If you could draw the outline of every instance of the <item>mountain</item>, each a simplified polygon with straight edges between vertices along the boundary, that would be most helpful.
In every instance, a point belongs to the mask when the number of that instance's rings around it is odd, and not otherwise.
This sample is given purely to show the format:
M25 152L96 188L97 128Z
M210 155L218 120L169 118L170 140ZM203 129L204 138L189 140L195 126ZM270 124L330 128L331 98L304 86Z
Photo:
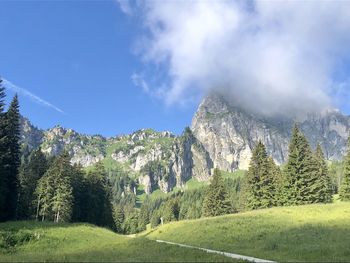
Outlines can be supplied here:
M56 126L47 130L41 130L33 126L26 118L21 118L21 137L23 147L27 147L31 150L40 146L43 152L48 156L54 156L59 154L66 149L72 158L71 163L89 167L102 160L108 170L121 170L129 176L137 179L137 183L142 185L146 193L150 193L156 189L160 189L164 192L168 192L177 187L182 188L189 179L194 178L200 181L207 181L211 175L213 164L208 154L204 148L193 135L190 129L186 129L181 136L176 136L167 131L161 132L157 132L151 129L142 129L131 134L108 138L98 135L91 136L78 133L71 129L66 129L60 126Z
M73 130L57 126L47 130L42 130L35 127L25 118L21 118L22 142L23 146L32 149L40 146L43 152L50 156L56 155L66 149L72 157L72 163L80 164L84 167L89 167L100 161L104 163L107 169L122 171L141 185L146 193L150 193L157 189L167 193L176 187L182 188L189 179L193 178L199 181L207 181L210 177L214 167L230 172L240 169L247 169L253 149L258 140L262 140L266 146L268 153L280 164L284 163L287 159L289 139L294 122L298 123L314 148L319 141L328 160L339 160L345 153L348 134L350 126L350 117L344 115L336 110L330 110L317 114L310 114L298 119L286 116L278 116L268 117L246 111L233 105L223 97L219 95L210 95L203 100L193 118L191 128L186 128L182 135L176 136L167 131L159 132L149 129L142 129L131 134L107 138L100 135L84 135Z
M248 112L231 104L220 95L212 95L207 97L203 100L193 118L191 129L194 135L203 145L208 152L215 166L223 170L232 171L239 169L247 169L253 149L258 140L262 140L266 147L268 152L274 159L277 163L282 164L287 160L288 152L288 145L294 123L298 123L301 129L308 139L314 149L319 142L324 150L326 158L330 160L340 160L345 154L350 125L350 117L344 115L337 110L332 109L319 113L308 114L301 118L294 118L287 116L272 116L268 117Z

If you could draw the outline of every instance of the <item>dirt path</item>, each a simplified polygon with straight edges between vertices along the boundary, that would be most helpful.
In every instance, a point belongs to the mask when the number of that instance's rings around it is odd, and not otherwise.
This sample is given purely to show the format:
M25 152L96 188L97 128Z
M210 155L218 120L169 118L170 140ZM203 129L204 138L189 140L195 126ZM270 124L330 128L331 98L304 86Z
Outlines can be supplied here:
M233 258L235 259L248 261L252 262L271 263L275 263L277 262L273 261L262 259L252 257L236 254L225 252L214 250L198 247L188 245L177 243L166 241L160 240L156 240L156 242L163 243L180 246L180 247L184 247L189 248L196 249L208 252L209 253L215 253L223 255L227 257Z

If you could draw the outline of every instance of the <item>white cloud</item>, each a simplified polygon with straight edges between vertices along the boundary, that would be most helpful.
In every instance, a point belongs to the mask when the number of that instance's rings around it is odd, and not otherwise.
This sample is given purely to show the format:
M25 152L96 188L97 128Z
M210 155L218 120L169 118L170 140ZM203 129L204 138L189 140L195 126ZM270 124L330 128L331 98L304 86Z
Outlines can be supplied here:
M123 12L126 14L131 15L132 13L132 9L130 5L129 0L116 0L117 4L118 3L121 10Z
M131 77L131 79L134 85L141 88L145 93L150 93L150 89L147 82L144 80L143 76L139 75L141 74L133 73Z
M166 103L171 104L184 100L191 93L201 94L212 91L220 91L231 97L234 103L250 107L265 113L309 111L316 110L331 106L339 93L334 91L343 80L338 79L337 72L343 63L349 62L350 50L350 2L345 1L163 1L146 1L143 6L137 6L142 15L146 38L140 37L143 45L140 54L149 65L166 68L168 84L162 94ZM160 83L153 83L147 87L156 86Z
M2 78L4 86L9 89L19 94L29 98L37 103L46 107L51 108L60 113L65 114L67 114L65 112L56 106L49 102L37 96L26 89L22 88L3 78Z

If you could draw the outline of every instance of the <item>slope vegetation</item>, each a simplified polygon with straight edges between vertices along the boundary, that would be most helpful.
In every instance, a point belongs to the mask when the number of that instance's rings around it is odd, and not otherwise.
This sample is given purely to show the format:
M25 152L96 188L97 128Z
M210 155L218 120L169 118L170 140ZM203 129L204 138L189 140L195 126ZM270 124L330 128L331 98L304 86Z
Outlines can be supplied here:
M309 205L294 207L282 207L255 211L232 215L176 222L165 225L148 234L148 238L168 241L244 255L278 261L314 261L318 262L325 261L344 261L349 262L350 258L349 246L350 242L350 203L338 203L331 204Z
M206 261L213 262L232 261L231 259L218 255L206 253L202 251L162 244L156 242L142 237L132 238L118 235L106 229L96 227L91 225L77 224L60 224L28 222L12 222L0 224L0 262L45 262L49 261L60 262L74 261L75 262L105 262L109 261L118 262L134 262L139 261L143 262L188 261Z

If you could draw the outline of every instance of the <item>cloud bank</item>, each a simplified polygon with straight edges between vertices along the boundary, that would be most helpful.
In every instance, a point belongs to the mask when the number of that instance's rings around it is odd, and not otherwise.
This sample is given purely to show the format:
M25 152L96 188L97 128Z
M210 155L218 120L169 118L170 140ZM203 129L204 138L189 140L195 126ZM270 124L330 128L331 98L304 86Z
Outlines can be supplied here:
M348 82L350 47L350 2L346 1L147 1L143 4L132 5L142 20L144 34L140 37L137 45L139 54L147 67L166 69L166 76L161 83L148 82L142 78L143 87L147 86L147 92L156 91L160 85L162 98L168 104L183 102L189 98L209 92L222 92L235 103L267 114L318 111L334 105L344 93L338 91L339 87L343 90L348 88Z
M26 89L22 88L3 78L2 78L4 86L9 89L19 94L29 98L35 102L43 106L53 109L58 112L63 114L67 114L65 112L56 106L49 102L43 99L32 93Z

